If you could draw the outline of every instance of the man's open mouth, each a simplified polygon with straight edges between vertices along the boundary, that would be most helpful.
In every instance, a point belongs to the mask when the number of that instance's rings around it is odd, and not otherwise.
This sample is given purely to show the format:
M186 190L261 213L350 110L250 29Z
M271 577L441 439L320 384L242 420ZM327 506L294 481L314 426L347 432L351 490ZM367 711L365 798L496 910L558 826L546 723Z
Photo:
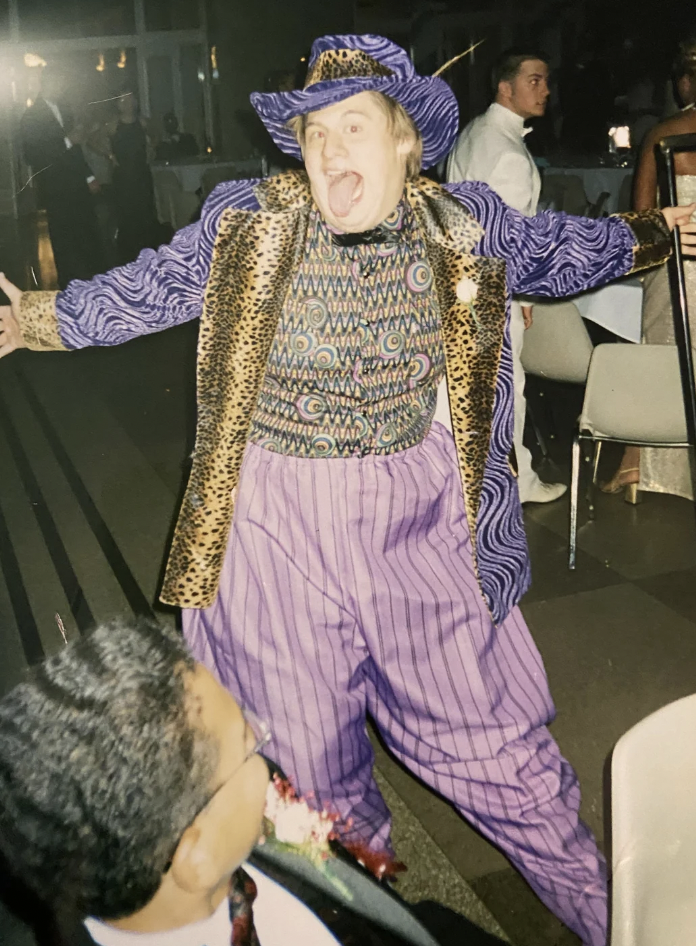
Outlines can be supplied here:
M334 216L340 218L348 216L351 210L362 196L363 188L363 181L362 176L352 171L327 171L326 176L328 184L328 200L331 211Z

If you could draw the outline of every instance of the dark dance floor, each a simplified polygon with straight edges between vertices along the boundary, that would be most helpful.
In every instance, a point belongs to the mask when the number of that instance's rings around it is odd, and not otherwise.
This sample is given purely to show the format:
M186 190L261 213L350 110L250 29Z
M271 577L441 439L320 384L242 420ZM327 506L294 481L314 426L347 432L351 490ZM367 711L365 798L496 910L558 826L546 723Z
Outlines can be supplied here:
M112 614L153 608L162 620L175 621L175 614L154 605L164 556L191 449L194 420L193 392L196 327L192 324L118 348L63 354L18 353L0 363L0 645L0 686L3 692L19 680L27 663L62 646L59 620L70 639ZM567 500L526 509L535 583L522 606L545 660L559 712L553 731L581 778L584 816L601 838L604 831L603 770L612 745L621 733L650 711L696 689L696 531L691 505L673 497L649 496L641 506L630 507L618 497L601 496L596 521L581 525L577 572L566 571ZM489 926L490 919L474 892L517 946L550 946L577 942L539 903L498 852L472 832L445 803L428 792L380 751L378 764L396 811L401 856L412 862L411 881L403 881L405 894L421 888L416 860L427 855L433 892L463 907ZM577 405L577 393L550 388L545 395L555 408L557 430L568 431ZM4 912L0 916L0 944L30 944L28 930ZM568 434L557 437L552 449L563 476L567 478Z

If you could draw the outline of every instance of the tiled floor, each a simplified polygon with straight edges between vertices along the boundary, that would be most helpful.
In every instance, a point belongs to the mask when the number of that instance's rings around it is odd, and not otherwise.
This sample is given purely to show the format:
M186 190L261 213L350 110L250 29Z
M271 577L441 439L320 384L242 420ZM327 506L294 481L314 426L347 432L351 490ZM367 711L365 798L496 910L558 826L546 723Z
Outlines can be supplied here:
M60 615L70 638L113 613L153 605L163 560L192 445L196 326L189 325L118 348L63 354L18 353L0 363L0 564L6 580L0 580L1 691L19 680L27 661L62 646L56 615ZM696 531L691 504L671 497L651 496L634 508L617 497L599 496L596 521L580 526L578 568L570 574L566 567L567 501L527 509L526 517L535 581L522 607L545 660L559 714L552 730L580 775L585 817L601 839L604 831L603 772L616 737L647 713L696 689ZM446 806L380 751L378 764L384 777L447 858L452 871L471 885L517 946L551 946L578 942L540 904L503 858ZM559 430L569 431L576 395L552 390ZM18 946L27 940L20 927L0 917L0 943ZM560 437L552 449L566 475L567 438ZM157 609L162 620L175 620L174 612ZM609 450L604 460L608 471L613 458Z

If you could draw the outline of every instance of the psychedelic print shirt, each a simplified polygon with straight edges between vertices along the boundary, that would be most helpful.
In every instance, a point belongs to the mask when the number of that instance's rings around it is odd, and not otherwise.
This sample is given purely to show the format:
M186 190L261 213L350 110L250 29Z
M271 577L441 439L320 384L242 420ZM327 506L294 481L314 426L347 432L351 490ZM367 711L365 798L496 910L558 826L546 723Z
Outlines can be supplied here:
M311 211L304 255L289 292L276 333L248 439L266 449L295 457L332 458L394 453L420 443L429 430L436 407L437 386L446 368L431 268L410 207L403 201L383 225L400 236L397 242L349 247L333 245L331 233L316 208Z

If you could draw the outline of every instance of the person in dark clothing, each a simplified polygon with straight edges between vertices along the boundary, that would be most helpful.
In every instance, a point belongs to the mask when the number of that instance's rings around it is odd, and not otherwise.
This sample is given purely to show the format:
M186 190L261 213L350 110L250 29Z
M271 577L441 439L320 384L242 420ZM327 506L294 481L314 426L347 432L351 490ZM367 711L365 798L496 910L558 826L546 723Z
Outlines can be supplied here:
M179 131L177 117L171 112L164 115L163 124L165 136L156 149L156 159L160 161L169 161L198 155L199 149L195 138L192 134Z
M181 943L197 946L413 946L500 946L503 942L447 908L427 901L413 908L356 862L332 837L333 816L310 810L259 752L271 741L269 728L240 705L203 666L194 661L177 632L141 618L102 625L88 637L73 642L37 668L0 702L0 851L17 876L54 914L62 943L122 946L158 946Z
M142 248L158 246L159 227L156 210L153 179L148 160L148 139L144 128L139 118L137 98L132 92L121 97L118 101L119 120L111 141L112 152L115 163L113 178L114 204L117 223L117 250L120 264L125 264L136 259Z
M42 76L41 93L23 115L21 123L21 138L24 155L34 177L40 205L45 208L59 284L62 289L73 279L89 279L106 268L92 194L98 191L98 185L84 156L70 110L63 97L66 85L64 77L58 72L45 70Z

